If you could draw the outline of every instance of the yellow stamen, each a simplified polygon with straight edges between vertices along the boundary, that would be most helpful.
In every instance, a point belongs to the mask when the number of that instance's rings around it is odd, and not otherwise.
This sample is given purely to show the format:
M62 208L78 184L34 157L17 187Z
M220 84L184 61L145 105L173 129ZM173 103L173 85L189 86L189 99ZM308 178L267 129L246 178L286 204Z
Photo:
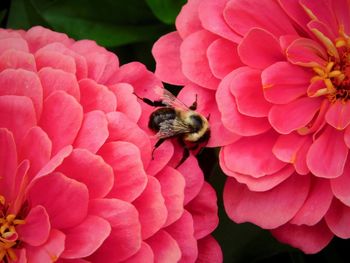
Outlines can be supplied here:
M0 196L0 205L5 205L5 197L1 195Z
M329 74L329 77L332 78L340 76L342 74L344 74L339 70L333 70L335 71L331 71Z
M8 209L6 205L6 201L4 196L0 195L0 213L1 211L0 218L0 262L4 261L9 262L17 261L17 257L15 249L18 244L18 235L16 231L16 226L19 225L25 224L25 220L17 219L15 214L7 214Z

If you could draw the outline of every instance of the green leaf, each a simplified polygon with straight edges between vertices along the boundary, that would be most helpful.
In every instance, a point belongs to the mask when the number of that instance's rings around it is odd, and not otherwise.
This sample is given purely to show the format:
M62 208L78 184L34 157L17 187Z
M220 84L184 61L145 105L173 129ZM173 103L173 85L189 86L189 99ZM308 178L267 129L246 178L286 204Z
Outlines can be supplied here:
M32 26L38 24L45 25L56 31L64 32L75 39L90 39L94 40L99 44L110 48L132 43L148 41L154 41L163 34L170 31L169 27L159 22L145 2L138 0L119 1L97 0L58 0L14 0L11 9L9 27L27 29Z
M93 39L99 44L106 47L114 47L131 43L146 41L154 41L161 33L159 32L164 32L164 27L161 25L146 25L142 26L134 25L116 25L97 21L83 20L85 19L58 16L51 15L46 17L52 26L57 31L64 32L75 39Z
M35 25L41 25L46 27L50 27L49 26L46 22L32 3L31 1L21 0L12 0L11 2L7 24L8 29L9 28L16 29L22 29L26 30L30 28Z
M147 3L152 10L156 17L161 21L167 24L174 24L175 22L176 17L180 11L182 6L186 3L186 0L146 0Z

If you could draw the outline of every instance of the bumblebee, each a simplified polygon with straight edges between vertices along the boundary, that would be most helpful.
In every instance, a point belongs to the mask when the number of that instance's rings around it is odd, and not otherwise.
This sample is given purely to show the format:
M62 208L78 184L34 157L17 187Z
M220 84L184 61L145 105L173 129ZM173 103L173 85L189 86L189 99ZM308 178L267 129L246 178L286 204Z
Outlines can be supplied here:
M164 89L161 89L161 100L152 101L146 98L139 98L146 103L157 108L149 117L148 127L157 133L156 135L158 140L154 146L152 153L152 158L155 150L167 139L177 138L178 142L184 149L182 158L176 167L180 166L189 156L190 151L199 150L206 145L210 137L210 129L208 119L202 115L195 111L197 107L197 95L194 102L191 106L187 106L168 91Z

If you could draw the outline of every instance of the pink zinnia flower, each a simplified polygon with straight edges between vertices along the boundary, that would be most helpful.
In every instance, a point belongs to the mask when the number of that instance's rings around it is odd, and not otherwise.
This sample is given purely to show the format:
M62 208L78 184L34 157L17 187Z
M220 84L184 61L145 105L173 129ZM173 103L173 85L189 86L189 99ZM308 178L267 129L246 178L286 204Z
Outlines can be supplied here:
M117 56L89 40L75 41L62 34L38 26L26 31L0 30L0 261L13 262L149 262L157 261L172 262L192 262L207 258L211 261L220 262L222 257L220 248L210 234L218 223L215 191L204 181L202 173L193 155L178 169L174 168L178 153L170 142L161 146L151 161L152 135L148 129L142 129L142 121L148 113L138 101L133 92L148 95L157 86L161 86L160 81L140 63L130 63L119 67Z
M350 162L348 158L350 143L350 6L347 1L265 0L219 0L191 0L183 8L176 21L177 31L164 36L155 44L153 53L157 61L156 74L163 80L174 84L185 85L182 96L197 94L201 98L204 114L214 112L215 116L209 120L221 131L219 136L213 136L210 146L223 146L220 153L220 166L228 176L224 192L224 200L227 213L236 222L252 222L266 229L271 229L275 237L308 253L315 253L327 245L334 235L343 238L350 238L350 187Z

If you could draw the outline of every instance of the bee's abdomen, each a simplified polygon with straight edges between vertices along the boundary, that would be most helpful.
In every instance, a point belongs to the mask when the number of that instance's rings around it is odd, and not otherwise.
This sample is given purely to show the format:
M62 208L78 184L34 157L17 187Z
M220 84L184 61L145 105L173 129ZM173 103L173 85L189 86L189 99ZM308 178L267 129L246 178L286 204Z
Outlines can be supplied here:
M163 107L165 108L160 108L156 110L151 114L148 125L149 128L155 131L159 131L161 123L167 120L172 120L176 118L176 114L175 109L171 108Z

